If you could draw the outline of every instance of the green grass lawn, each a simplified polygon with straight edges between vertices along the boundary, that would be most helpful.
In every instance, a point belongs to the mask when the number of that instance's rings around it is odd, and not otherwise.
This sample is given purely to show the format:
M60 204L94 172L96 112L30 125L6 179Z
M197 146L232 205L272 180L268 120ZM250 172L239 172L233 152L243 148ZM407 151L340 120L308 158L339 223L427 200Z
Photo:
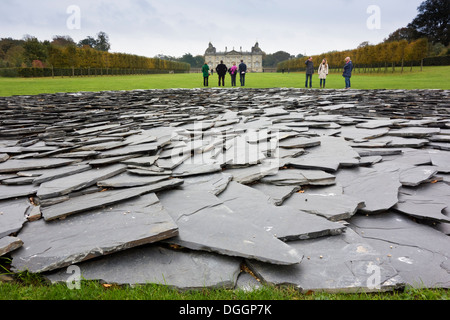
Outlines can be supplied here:
M25 95L34 95L44 93L122 90L147 89L190 88L203 88L202 74L161 74L157 75L102 76L81 77L29 78L0 78L0 96ZM422 72L416 66L411 73L408 66L402 74L399 69L394 73L390 70L386 73L370 73L362 74L355 70L352 79L352 89L450 89L450 66L443 67L425 67ZM304 88L305 78L304 73L249 73L246 77L246 88L272 88L276 87L299 88ZM340 73L333 73L328 76L327 89L344 89L344 80ZM215 73L209 80L210 88L218 87L217 76ZM319 88L319 80L317 74L313 76L313 88ZM231 87L231 80L228 74L225 87ZM239 88L239 78L237 82Z

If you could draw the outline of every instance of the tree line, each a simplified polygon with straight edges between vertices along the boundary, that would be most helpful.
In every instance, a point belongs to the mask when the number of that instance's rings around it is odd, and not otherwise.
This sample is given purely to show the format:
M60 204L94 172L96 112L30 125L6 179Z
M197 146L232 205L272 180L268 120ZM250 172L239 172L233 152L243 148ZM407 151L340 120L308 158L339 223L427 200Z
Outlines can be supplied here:
M409 42L405 40L386 42L375 45L371 45L367 43L363 43L357 48L352 50L338 51L334 51L312 56L315 67L321 63L323 59L326 59L330 68L340 69L343 66L345 57L351 57L355 66L363 70L363 72L382 71L387 71L390 66L394 72L397 65L401 68L402 73L406 64L412 65L416 62L421 61L423 66L423 59L428 56L428 41L425 37L415 41ZM278 71L284 70L297 71L305 69L305 58L298 58L280 62L277 67Z
M325 57L327 60L330 68L342 68L344 59L348 56L352 58L354 64L365 72L369 71L386 72L390 66L394 72L397 65L403 71L405 64L409 64L412 68L413 63L419 63L422 67L425 59L429 65L446 65L450 64L450 36L449 24L450 1L446 0L425 0L418 8L418 15L406 26L398 29L392 33L381 43L376 45L372 45L367 42L361 43L356 49L340 51L335 51L313 56L313 62L317 67ZM297 71L305 69L304 59L291 59L279 63L277 67L278 71L285 70Z
M6 38L0 39L0 68L15 68L9 71L11 76L35 76L35 74L45 76L51 71L51 75L55 75L55 71L61 75L67 75L116 74L118 69L127 70L131 73L181 72L186 72L190 70L190 65L186 63L155 58L151 58L130 54L109 52L110 46L107 34L100 32L96 38L88 37L77 44L69 36L56 36L50 41L40 41L35 37L27 35L21 40ZM44 71L35 69L48 69Z

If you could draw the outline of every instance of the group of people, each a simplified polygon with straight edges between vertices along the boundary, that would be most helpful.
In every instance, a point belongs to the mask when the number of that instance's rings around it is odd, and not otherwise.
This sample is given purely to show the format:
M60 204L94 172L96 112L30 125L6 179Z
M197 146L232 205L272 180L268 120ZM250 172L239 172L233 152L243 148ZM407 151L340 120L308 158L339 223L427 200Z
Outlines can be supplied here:
M238 72L240 76L240 82L241 86L245 86L245 76L247 72L247 66L242 59L238 67L234 61L233 66L229 68L223 63L222 59L215 69L218 76L218 86L225 86L225 77L228 71L231 77L231 86L236 86L236 79ZM204 66L202 68L203 77L204 81L204 85L205 87L209 86L209 76L211 75L209 65L205 62Z
M218 86L225 86L225 77L228 71L231 77L231 86L236 86L236 77L239 72L241 86L245 86L245 75L247 72L247 66L242 60L238 67L234 61L233 66L229 68L221 60L215 69L218 75ZM345 62L343 76L345 79L345 89L351 89L351 78L353 69L353 65L350 57L346 57ZM324 58L322 62L319 66L318 71L320 82L320 88L326 88L326 81L329 70L327 60ZM306 77L305 88L308 88L308 81L309 83L309 88L312 88L312 76L314 73L313 57L311 57L305 62L306 68ZM206 62L202 68L204 83L205 88L209 86L209 76L211 75L209 66Z
M353 69L353 65L350 57L346 57L345 62L343 76L345 79L345 89L351 89L351 77ZM318 71L320 82L320 88L325 88L326 84L326 80L328 73L328 64L326 59L323 59L322 63L319 66ZM308 80L309 82L309 88L312 88L312 76L314 73L313 57L309 57L309 59L305 61L306 69L306 77L305 88L308 88Z

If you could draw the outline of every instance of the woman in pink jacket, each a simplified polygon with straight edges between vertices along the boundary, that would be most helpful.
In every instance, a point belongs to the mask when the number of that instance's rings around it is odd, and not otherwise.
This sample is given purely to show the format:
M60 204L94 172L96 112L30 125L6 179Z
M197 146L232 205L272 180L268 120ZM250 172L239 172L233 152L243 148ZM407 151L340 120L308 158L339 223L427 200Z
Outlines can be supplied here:
M235 62L233 62L233 66L228 70L231 76L231 86L236 86L236 77L238 68L237 67Z

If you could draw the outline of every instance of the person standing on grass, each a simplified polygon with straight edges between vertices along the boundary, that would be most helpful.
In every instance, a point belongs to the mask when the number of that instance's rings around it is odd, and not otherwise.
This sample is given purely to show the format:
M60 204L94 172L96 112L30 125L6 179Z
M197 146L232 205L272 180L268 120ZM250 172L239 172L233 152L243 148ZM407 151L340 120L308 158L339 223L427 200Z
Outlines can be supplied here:
M222 82L222 86L225 86L225 76L228 70L227 66L224 64L222 60L221 60L219 65L216 67L216 71L218 75L219 80L218 84L220 88L221 84Z
M345 64L344 69L343 76L345 79L345 89L350 89L351 87L351 81L350 81L352 73L353 67L352 61L351 61L350 57L346 57L345 60Z
M243 60L242 59L240 65L239 63L239 68L240 80L241 86L245 86L245 76L247 71L247 67Z
M236 86L236 77L238 70L238 69L235 62L233 62L233 66L229 69L229 72L231 76L231 87Z
M320 88L325 88L327 75L328 75L328 64L326 59L323 59L322 63L319 66L318 72L320 81Z
M209 86L208 80L209 78L209 74L210 76L209 71L210 69L207 63L205 61L205 63L202 68L203 78L204 79L203 83L205 87Z
M307 88L308 86L308 78L309 80L309 86L311 89L312 87L312 76L314 73L313 57L309 57L309 59L305 61L306 69L306 77L305 88Z

